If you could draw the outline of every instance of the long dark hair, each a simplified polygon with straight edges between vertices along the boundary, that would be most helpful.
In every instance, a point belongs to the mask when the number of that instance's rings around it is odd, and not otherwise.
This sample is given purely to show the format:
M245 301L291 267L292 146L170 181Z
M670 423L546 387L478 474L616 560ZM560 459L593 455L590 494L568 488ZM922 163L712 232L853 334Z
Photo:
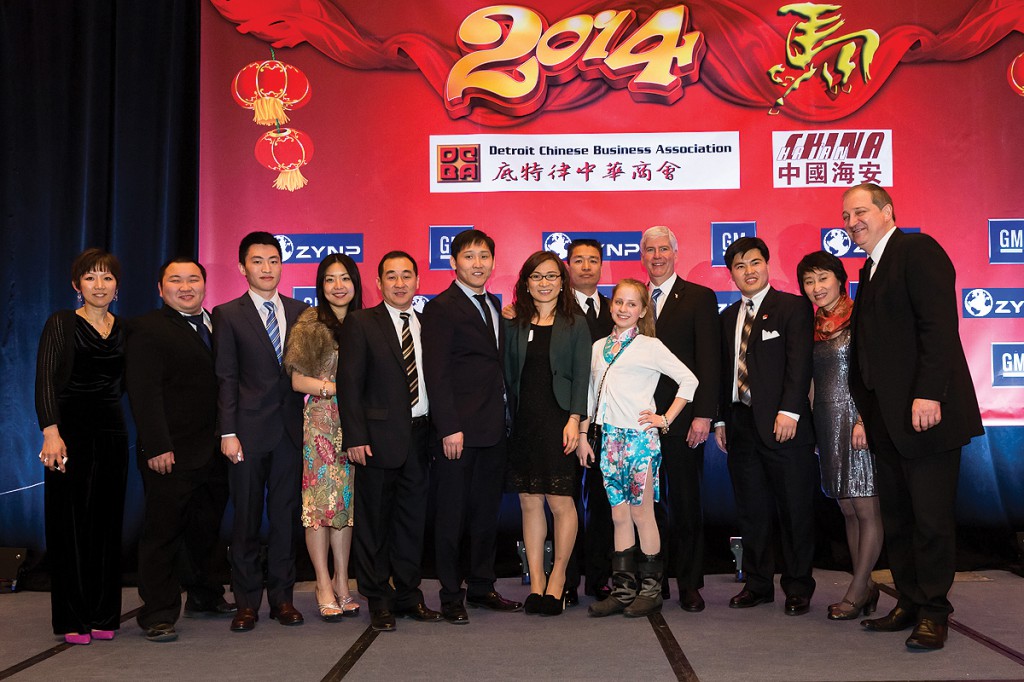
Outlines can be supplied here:
M353 298L348 307L348 312L363 309L362 287L360 273L356 264L350 256L340 253L334 253L325 257L319 264L316 277L317 315L318 320L329 328L337 341L339 339L342 321L338 319L326 299L324 292L324 282L328 268L335 263L341 264L346 270L351 279L354 291Z
M515 318L518 324L523 327L528 327L532 319L537 313L537 309L528 288L529 277L539 265L547 261L555 263L558 268L561 278L561 286L555 309L557 315L565 316L570 325L574 323L575 303L569 279L569 273L564 263L552 252L541 250L530 255L524 263L520 271L514 290L514 302Z

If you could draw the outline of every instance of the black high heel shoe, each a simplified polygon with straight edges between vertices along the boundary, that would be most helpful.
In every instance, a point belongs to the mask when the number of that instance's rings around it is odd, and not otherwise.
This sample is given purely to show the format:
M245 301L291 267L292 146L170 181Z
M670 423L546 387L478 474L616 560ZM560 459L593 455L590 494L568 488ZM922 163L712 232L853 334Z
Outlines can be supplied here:
M846 599L829 606L828 619L833 620L854 620L862 614L866 615L871 615L876 611L878 602L880 595L880 591L876 583L871 585L865 598L858 603L851 602Z
M561 598L556 597L552 595L545 594L540 605L540 614L543 616L557 616L563 613L565 601L564 592Z
M541 594L530 593L524 602L524 612L527 614L538 614L542 613L543 603L544 598Z

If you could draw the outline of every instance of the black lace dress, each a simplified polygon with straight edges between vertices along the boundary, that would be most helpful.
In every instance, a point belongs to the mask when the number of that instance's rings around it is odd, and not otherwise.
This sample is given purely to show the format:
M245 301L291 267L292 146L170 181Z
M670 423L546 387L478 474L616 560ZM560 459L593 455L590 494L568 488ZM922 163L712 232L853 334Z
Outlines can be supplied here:
M568 419L568 412L559 406L552 387L552 371L550 363L550 346L553 326L531 325L531 340L528 345L520 381L520 391L511 442L507 481L508 492L562 495L572 495L576 479L577 462L574 453L564 454L562 443L562 431Z

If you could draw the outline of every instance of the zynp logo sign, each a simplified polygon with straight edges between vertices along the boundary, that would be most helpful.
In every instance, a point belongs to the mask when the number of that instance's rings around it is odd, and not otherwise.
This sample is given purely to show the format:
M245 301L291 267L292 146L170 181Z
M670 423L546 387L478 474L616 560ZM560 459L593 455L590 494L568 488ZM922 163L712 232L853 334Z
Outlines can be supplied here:
M965 319L976 318L1019 318L1024 317L1024 289L1018 288L964 288L962 292L962 315Z
M276 234L275 236L281 246L282 254L282 262L286 264L319 263L325 256L336 253L341 253L349 256L357 263L363 261L363 233L346 234L332 233L318 233L316 234Z
M555 253L560 259L564 260L568 258L568 247L574 241L580 239L593 239L602 244L602 260L607 261L637 261L640 257L640 241L643 233L636 231L602 232L589 231L574 231L570 232L542 232L542 249Z
M867 255L865 251L853 243L845 229L841 227L821 228L821 249L839 258L858 259L866 259ZM922 230L917 227L899 227L903 233L918 233Z

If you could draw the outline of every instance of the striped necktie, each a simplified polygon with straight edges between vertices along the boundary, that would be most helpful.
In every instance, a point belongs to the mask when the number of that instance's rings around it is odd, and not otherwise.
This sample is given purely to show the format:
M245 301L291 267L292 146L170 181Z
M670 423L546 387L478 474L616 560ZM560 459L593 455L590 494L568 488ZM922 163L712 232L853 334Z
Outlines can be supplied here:
M737 394L740 402L747 406L751 405L750 387L746 356L754 315L753 301L748 299L745 305L745 319L741 334L737 363Z
M276 314L276 310L273 302L267 301L263 303L267 311L266 329L271 342L274 348L278 363L281 364L283 357L280 330Z
M656 323L658 314L658 302L663 292L661 289L657 287L651 290L652 308L653 318Z
M412 337L410 323L410 313L403 312L399 315L402 321L401 340L402 353L405 366L405 371L407 380L409 387L411 406L415 407L419 401L419 395L418 372L417 368L414 344Z

